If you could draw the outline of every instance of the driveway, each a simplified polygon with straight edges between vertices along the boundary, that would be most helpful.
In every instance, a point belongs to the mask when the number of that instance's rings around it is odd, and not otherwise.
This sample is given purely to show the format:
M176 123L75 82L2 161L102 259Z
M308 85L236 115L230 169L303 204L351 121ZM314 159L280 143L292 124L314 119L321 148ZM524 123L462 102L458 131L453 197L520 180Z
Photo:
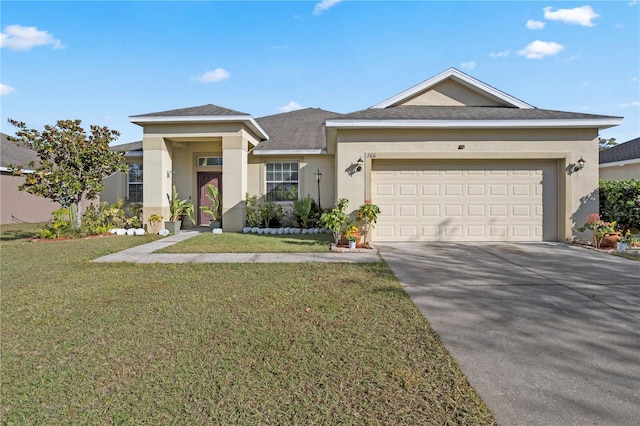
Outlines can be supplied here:
M458 362L470 382L502 425L637 425L640 418L640 263L585 249L558 243L522 244L490 243L388 243L377 245L382 256Z

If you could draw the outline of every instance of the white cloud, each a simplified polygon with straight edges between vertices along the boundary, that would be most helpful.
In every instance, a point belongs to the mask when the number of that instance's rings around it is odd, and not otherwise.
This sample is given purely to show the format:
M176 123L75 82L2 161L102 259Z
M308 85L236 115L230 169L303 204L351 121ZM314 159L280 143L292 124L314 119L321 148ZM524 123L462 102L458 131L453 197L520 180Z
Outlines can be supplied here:
M632 101L632 102L625 103L621 103L619 106L622 108L624 108L636 106L640 106L640 102L636 101Z
M291 47L288 43L287 45L274 45L273 44L272 49L287 49Z
M638 81L638 77L637 76L633 76L632 78L631 76L631 80L632 82L636 82Z
M8 95L9 94L15 90L13 87L0 83L0 96Z
M468 61L470 62L465 62L460 64L460 67L465 70L472 70L475 68L476 64L476 62L474 61Z
M533 30L539 30L544 28L546 24L545 22L537 21L536 21L529 19L526 24L526 28Z
M29 50L34 47L42 45L52 45L54 49L63 48L62 42L54 37L46 31L41 31L36 28L38 27L24 27L20 25L8 25L0 35L0 47L4 48L5 47L14 50Z
M552 11L552 7L547 7L543 8L544 12L544 18L548 20L556 20L571 24L576 24L589 27L595 26L591 21L601 16L594 12L592 7L588 5L571 9L559 9L555 11Z
M289 104L279 108L278 110L282 112L289 112L301 109L303 108L300 104L294 101L290 101Z
M213 70L205 72L205 73L198 77L196 77L196 81L197 80L204 83L212 83L221 81L225 79L229 78L230 74L229 72L222 68L217 68Z
M500 52L496 53L491 52L489 56L492 58L503 58L509 56L510 52L510 50Z
M633 6L638 4L638 0L633 0L628 3L629 6Z
M334 6L342 1L343 0L322 0L321 2L316 4L314 8L313 14L315 15L319 15L326 10L327 10Z
M547 56L551 56L556 54L563 50L564 46L558 43L554 42L548 42L537 40L536 41L529 43L524 49L517 51L518 55L524 56L529 59L541 59Z

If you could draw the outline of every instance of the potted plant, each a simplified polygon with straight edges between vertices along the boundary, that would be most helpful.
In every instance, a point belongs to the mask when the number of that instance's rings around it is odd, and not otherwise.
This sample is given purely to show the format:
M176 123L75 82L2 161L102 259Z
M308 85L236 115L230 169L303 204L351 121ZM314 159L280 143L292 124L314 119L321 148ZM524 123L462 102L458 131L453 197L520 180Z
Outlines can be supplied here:
M163 217L156 214L151 214L148 219L149 227L149 233L154 234L159 233L158 224L162 221Z
M179 199L175 184L172 188L172 195L166 194L169 201L170 215L170 221L165 223L165 229L174 234L180 230L182 218L186 217L195 225L194 210L194 206L192 202L188 200Z
M357 215L358 220L363 223L363 229L365 238L365 243L368 243L370 238L370 231L375 225L377 221L377 218L380 213L380 209L377 205L373 204L370 199L366 199L364 204L360 206Z
M209 183L206 187L206 192L205 197L209 203L209 205L204 205L199 207L204 213L211 216L209 227L212 229L221 227L221 223L220 219L221 215L220 209L221 205L221 195L219 189L215 186Z
M577 230L583 233L586 229L590 229L593 233L593 238L596 248L615 247L619 236L619 234L616 230L616 222L609 222L603 221L597 213L588 214L585 224Z
M622 235L620 236L616 246L618 252L626 252L629 244L632 242L631 234L631 230L627 228L627 231L622 233Z
M348 242L350 249L355 249L358 241L361 237L359 229L354 223L347 225L346 230L345 228L344 236Z

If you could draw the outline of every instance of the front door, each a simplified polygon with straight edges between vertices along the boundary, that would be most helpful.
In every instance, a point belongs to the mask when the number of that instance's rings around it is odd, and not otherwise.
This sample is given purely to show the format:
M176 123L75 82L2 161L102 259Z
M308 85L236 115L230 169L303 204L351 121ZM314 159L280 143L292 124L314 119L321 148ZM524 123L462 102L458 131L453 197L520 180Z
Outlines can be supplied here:
M210 206L210 203L206 197L207 191L206 186L210 184L216 186L220 192L221 197L222 195L222 172L198 172L198 225L208 225L211 219L210 215L204 213L199 207L202 206Z

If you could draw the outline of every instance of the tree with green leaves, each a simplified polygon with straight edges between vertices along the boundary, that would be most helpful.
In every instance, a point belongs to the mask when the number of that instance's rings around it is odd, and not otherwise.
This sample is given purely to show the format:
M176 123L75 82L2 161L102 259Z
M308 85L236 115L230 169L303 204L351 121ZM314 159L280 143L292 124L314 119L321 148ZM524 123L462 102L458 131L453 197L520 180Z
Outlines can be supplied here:
M611 148L618 145L618 143L615 138L611 138L607 139L603 138L599 138L599 150L602 151L606 149Z
M69 221L71 226L80 227L82 201L96 199L103 187L103 179L117 171L125 173L127 169L123 158L125 154L109 150L110 143L118 138L120 132L91 124L89 136L81 126L81 120L60 120L54 125L45 125L44 130L28 129L24 123L9 118L8 122L17 128L15 135L7 138L15 143L33 149L37 154L39 162L32 161L25 165L9 165L15 175L24 176L24 183L19 186L19 190L49 199L68 209L70 214ZM33 173L24 173L25 166L33 170Z

